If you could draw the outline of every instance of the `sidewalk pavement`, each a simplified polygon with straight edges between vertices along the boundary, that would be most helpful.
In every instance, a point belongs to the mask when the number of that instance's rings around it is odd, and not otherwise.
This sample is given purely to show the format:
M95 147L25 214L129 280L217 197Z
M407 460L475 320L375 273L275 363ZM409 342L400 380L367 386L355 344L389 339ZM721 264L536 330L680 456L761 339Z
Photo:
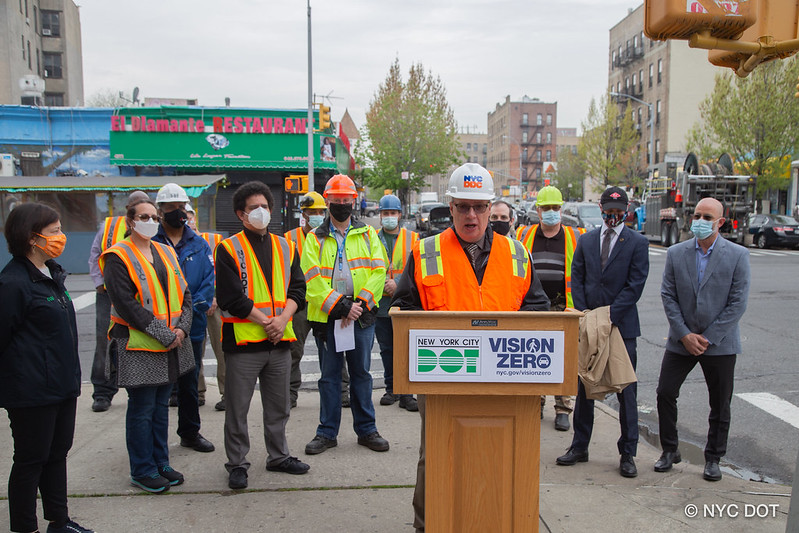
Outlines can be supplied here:
M220 395L210 379L205 406L201 408L202 434L216 445L215 452L204 454L180 446L176 431L177 409L170 409L170 464L185 475L186 483L160 495L147 494L129 485L129 470L125 442L126 392L120 391L108 413L91 412L91 385L84 385L79 400L74 444L69 457L70 517L100 533L150 531L163 533L193 531L254 532L412 532L412 497L418 454L420 417L395 406L377 405L383 390L374 390L378 429L391 443L391 451L381 454L357 445L349 409L344 409L338 447L314 456L305 456L304 445L313 438L318 420L319 399L317 391L300 391L299 406L291 411L287 437L293 454L312 466L308 474L299 476L265 471L266 452L262 436L261 405L256 393L249 416L251 444L248 491L228 490L223 435L224 413L212 409ZM554 431L552 402L548 402L541 431L540 531L567 532L582 531L609 532L632 531L663 532L785 532L791 487L741 480L724 469L723 480L713 483L701 479L703 465L680 463L668 474L655 473L652 467L661 452L642 440L636 460L640 476L631 480L620 477L615 443L619 432L616 412L598 401L589 462L569 467L555 466L555 460L570 444L572 433ZM0 480L6 480L12 464L12 438L7 424L0 428ZM7 492L0 493L0 530L8 531ZM40 531L47 529L39 507ZM697 516L686 516L696 509Z

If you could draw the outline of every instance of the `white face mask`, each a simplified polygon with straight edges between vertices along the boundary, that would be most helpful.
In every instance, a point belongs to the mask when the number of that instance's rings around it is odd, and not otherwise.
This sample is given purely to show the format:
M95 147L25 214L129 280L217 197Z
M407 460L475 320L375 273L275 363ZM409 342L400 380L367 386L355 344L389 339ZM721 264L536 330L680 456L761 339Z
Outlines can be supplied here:
M398 226L399 217L381 217L381 224L385 229L390 231L396 229Z
M133 229L143 237L150 239L156 235L158 231L160 224L153 220L144 221L138 220L134 222L134 227Z
M258 207L250 212L248 215L248 220L251 225L255 228L260 230L266 228L271 220L271 213L266 209L262 207Z

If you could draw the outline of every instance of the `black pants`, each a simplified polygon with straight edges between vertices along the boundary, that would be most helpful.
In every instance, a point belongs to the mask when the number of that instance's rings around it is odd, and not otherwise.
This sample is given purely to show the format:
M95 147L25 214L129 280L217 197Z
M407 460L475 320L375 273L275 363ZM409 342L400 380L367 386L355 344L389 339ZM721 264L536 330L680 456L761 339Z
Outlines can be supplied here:
M14 443L13 465L9 476L8 495L11 532L29 532L37 530L36 502L37 491L41 493L44 516L49 522L64 523L68 520L67 493L67 454L73 444L77 399L70 399L57 404L37 407L7 409Z
M657 391L657 405L661 446L664 451L676 451L678 447L677 419L678 415L677 400L681 386L689 374L697 364L701 366L708 389L710 409L708 438L704 453L706 461L718 461L726 452L731 417L730 406L733 390L736 355L700 356L684 355L666 351L662 362Z

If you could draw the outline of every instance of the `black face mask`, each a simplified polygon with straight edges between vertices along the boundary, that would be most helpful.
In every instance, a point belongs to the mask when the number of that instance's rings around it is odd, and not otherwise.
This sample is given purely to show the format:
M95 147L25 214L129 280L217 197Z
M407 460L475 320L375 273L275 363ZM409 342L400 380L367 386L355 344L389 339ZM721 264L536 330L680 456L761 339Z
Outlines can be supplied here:
M496 221L490 221L491 226L494 232L504 236L508 234L510 230L510 222L508 221L494 220Z
M163 214L163 220L171 227L175 229L179 229L183 227L187 220L187 215L180 209L176 209L174 210Z
M328 208L330 213L333 218L339 222L343 222L347 220L352 214L353 210L353 206L349 203L345 204L331 203Z

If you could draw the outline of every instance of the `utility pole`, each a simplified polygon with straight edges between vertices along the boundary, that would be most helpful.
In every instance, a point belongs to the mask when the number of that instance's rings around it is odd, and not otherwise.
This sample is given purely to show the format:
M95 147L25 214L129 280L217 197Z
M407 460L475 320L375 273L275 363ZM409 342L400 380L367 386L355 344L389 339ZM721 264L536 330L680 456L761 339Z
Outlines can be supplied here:
M311 11L310 0L307 0L307 49L308 57L307 61L308 69L308 112L307 125L308 147L307 167L308 175L308 191L315 191L314 180L314 135L313 112L313 95L312 72L312 36Z

